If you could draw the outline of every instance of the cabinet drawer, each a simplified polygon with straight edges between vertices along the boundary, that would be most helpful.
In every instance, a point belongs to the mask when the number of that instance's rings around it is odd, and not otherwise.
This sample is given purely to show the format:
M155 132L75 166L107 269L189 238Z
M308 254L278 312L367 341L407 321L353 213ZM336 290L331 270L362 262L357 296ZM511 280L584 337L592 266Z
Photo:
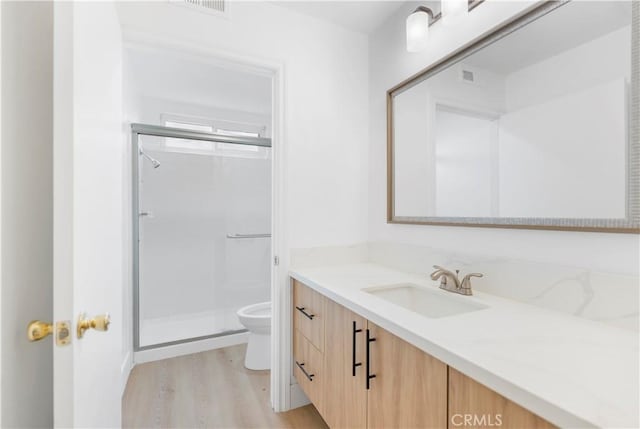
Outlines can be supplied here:
M323 389L323 356L307 339L300 331L294 329L294 375L299 384L309 399L321 413L322 408L321 405Z
M295 280L294 281L294 297L293 320L294 330L297 329L301 333L322 353L324 349L324 338L325 322L324 318L325 304L325 297L310 288Z

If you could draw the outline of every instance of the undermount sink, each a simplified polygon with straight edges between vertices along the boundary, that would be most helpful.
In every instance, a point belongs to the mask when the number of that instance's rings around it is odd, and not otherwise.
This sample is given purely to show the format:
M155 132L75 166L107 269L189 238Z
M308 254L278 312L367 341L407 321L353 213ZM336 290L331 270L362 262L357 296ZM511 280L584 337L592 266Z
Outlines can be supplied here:
M439 318L456 315L479 310L487 308L487 306L470 300L466 301L467 297L450 295L447 295L451 293L436 289L432 290L426 287L408 283L367 288L362 290L368 293L404 308L430 318Z

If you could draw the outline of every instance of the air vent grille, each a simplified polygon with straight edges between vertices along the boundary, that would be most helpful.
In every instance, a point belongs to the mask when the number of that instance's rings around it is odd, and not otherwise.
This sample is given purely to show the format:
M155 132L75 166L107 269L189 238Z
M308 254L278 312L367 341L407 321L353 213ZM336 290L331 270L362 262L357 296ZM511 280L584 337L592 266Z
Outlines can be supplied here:
M204 8L224 13L225 11L225 0L183 0L188 4L195 6Z
M466 70L462 70L462 80L468 82L473 83L475 80L474 74L472 71Z
M216 15L225 16L227 15L228 10L227 0L168 0L170 4L187 7L195 11L197 11Z

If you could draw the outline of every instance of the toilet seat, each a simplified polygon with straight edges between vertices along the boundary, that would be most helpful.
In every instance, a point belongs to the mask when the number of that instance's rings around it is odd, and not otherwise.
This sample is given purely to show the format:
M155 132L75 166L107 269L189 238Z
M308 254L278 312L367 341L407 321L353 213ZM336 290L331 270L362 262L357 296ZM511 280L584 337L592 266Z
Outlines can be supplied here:
M241 317L251 318L255 319L266 318L270 319L271 315L271 301L251 305L241 308L238 312L238 316Z

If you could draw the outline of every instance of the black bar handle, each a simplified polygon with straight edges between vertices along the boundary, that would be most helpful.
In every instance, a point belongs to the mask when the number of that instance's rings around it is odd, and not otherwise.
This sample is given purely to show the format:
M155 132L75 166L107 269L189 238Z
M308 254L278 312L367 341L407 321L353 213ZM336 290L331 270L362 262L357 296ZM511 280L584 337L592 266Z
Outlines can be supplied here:
M360 366L363 364L360 362L356 363L356 334L362 332L362 329L356 329L356 321L353 321L352 342L352 376L356 377L356 367Z
M377 376L374 374L370 374L370 343L376 341L376 339L370 337L370 330L366 328L366 385L366 389L369 390L370 388L370 380Z
M306 364L302 363L299 363L296 359L295 363L308 379L309 381L313 381L314 374L310 374L305 370L304 365Z
M314 314L309 314L306 312L305 311L306 308L304 307L298 307L296 306L295 308L312 321L315 316Z

